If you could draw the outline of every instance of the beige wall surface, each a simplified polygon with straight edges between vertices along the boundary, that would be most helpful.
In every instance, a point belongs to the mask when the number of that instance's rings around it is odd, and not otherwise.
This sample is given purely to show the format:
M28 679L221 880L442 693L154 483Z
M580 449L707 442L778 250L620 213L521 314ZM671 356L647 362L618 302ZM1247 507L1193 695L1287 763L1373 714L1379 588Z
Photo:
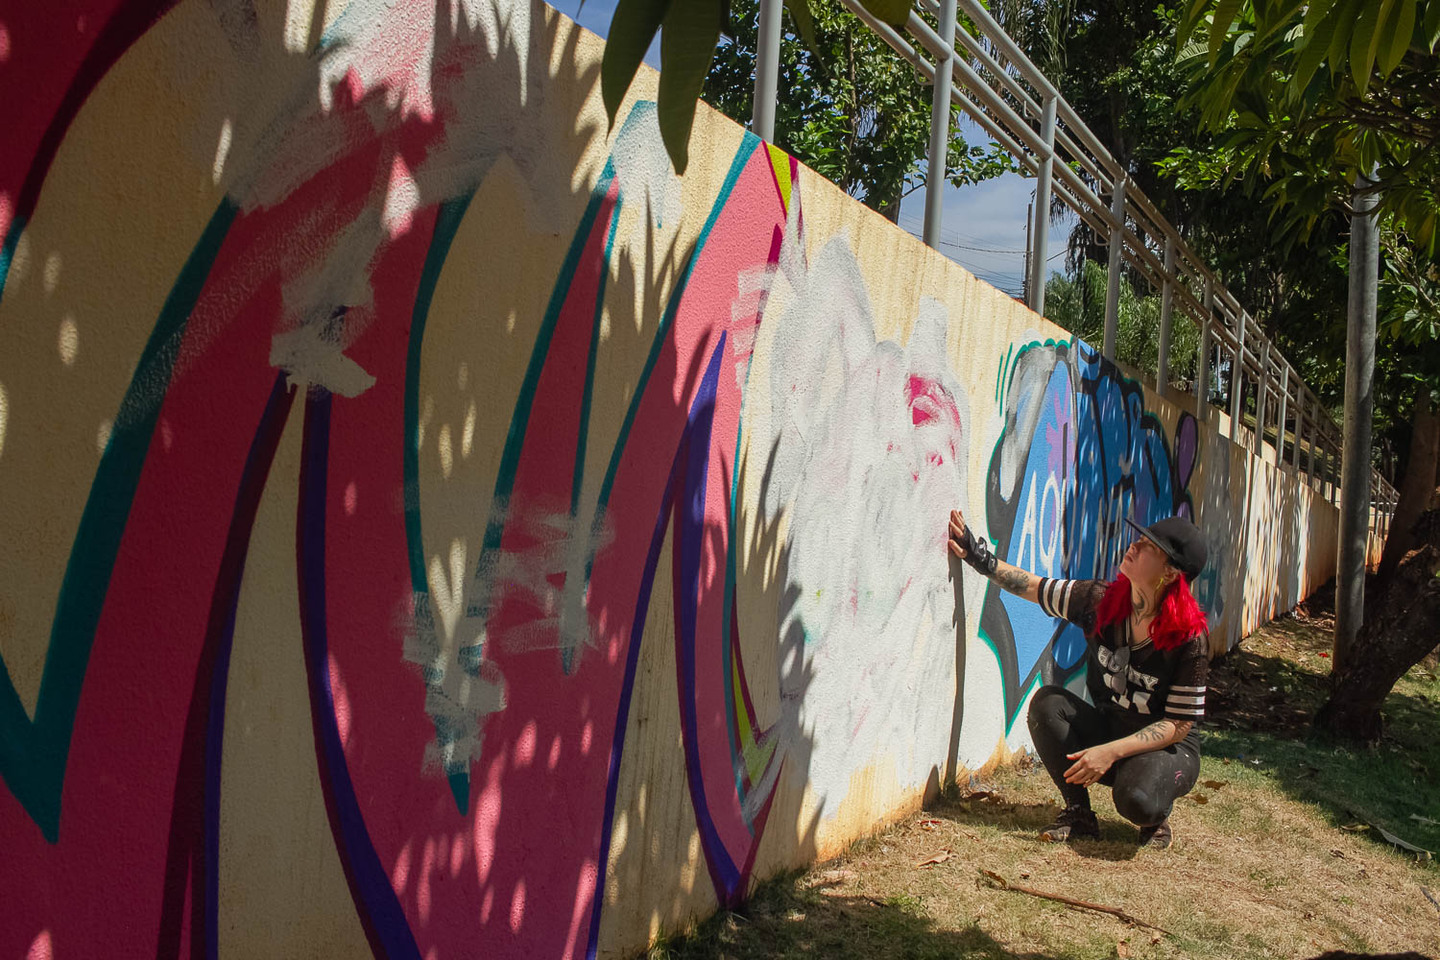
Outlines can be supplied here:
M0 955L11 956L539 957L619 956L745 895L761 877L828 855L917 805L942 783L1028 747L1023 711L1037 685L1079 681L1084 637L946 558L946 513L957 506L1005 559L1049 577L1109 577L1128 539L1122 519L1190 515L1206 533L1212 563L1194 586L1221 647L1296 604L1334 571L1336 511L1291 469L1256 457L732 122L701 106L684 178L674 175L658 137L655 73L643 68L612 127L600 102L601 42L543 5L517 0L177 3L159 17L97 0L80 16L41 4L8 25L7 85L23 70L33 97L0 97L0 457L0 845L6 852Z

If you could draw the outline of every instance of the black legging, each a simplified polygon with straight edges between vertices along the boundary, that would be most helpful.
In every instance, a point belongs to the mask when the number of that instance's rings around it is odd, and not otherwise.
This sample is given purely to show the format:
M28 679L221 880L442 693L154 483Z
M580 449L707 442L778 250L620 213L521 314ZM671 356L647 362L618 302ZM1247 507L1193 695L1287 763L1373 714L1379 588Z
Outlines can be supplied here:
M1034 695L1028 713L1028 724L1037 752L1068 805L1089 805L1087 788L1065 782L1064 773L1074 763L1067 755L1134 733L1070 691L1057 686L1044 686ZM1159 824L1169 816L1174 800L1192 790L1199 774L1199 753L1193 734L1179 743L1119 760L1098 781L1112 787L1115 807L1121 816L1141 827Z

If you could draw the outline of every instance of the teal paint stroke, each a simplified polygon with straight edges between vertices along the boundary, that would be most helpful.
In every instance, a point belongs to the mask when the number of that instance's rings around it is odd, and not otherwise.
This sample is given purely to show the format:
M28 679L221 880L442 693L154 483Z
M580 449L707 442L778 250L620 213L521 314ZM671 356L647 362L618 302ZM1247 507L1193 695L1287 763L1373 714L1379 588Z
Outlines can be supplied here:
M2 301L9 273L19 241L27 222L26 218L17 215L10 225L3 242L0 246L0 301Z
M404 431L403 464L404 513L412 593L416 607L430 602L425 570L421 516L419 474L419 384L425 326L443 265L473 196L473 191L441 205L423 267L413 310L407 350L403 412ZM446 771L453 798L461 815L467 814L470 789L468 769ZM416 609L417 620L424 618L428 612Z
M740 176L757 146L762 142L758 137L747 131L734 159L705 223L688 255L680 277L669 300L635 389L614 448L601 488L597 516L603 513L608 503L619 464L648 382L658 361L660 353L667 338L695 265L698 261L708 238Z
M598 282L594 314L587 359L586 375L582 397L572 481L570 509L571 516L578 518L586 461L588 438L595 377L604 311L605 297L624 196L618 196L613 209ZM568 676L574 668L574 653L569 648L561 647L562 672ZM575 531L575 535L589 536L591 531Z
M1 655L0 668L0 776L49 842L58 842L62 792L67 760L84 679L109 584L165 393L155 395L155 384L169 385L178 349L189 319L239 208L228 198L219 205L187 259L164 304L128 386L110 438L101 457L76 534L59 593L33 721L26 712Z
M553 288L519 392L505 441L483 541L472 582L478 585L482 580L486 562L500 546L507 521L507 512L540 379L559 318L598 215L615 175L613 161L608 161L594 189ZM466 610L466 617L484 619L489 613L489 591L477 589ZM478 658L481 651L475 650L472 655ZM601 271L608 272L608 264Z
M425 567L422 535L419 478L419 378L424 334L430 308L444 263L473 196L472 192L441 205L423 267L413 310L407 350L403 412L405 437L403 459L404 509L412 590L418 595L428 591Z

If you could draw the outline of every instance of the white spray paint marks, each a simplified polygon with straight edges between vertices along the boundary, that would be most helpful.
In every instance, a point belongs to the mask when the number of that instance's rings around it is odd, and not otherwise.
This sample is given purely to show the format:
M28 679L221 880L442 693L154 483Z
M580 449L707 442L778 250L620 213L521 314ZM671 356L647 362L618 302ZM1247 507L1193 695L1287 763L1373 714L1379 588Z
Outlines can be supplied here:
M317 385L339 396L354 397L374 385L376 379L343 353L343 347L333 325L321 322L306 324L287 333L277 334L273 337L270 358L271 365L286 372L288 382L293 386Z
M613 541L613 533L603 522L593 519L593 507L582 508L578 517L559 504L547 507L533 504L526 509L500 510L505 527L528 546L491 551L481 562L473 582L478 605L472 602L469 609L484 614L468 616L465 631L480 647L496 642L512 652L557 648L570 658L579 657L599 633L586 607L588 562ZM497 626L496 614L507 603L517 604L529 613L514 626Z
M464 587L468 575L464 540L452 541L448 571L438 557L432 558L427 575L430 590L414 594L412 615L406 628L403 646L403 659L419 667L426 686L425 709L435 726L436 738L426 746L423 768L446 774L466 771L480 753L483 742L482 733L485 718L505 707L505 684L494 662L479 659L479 648L461 647L458 630L464 608Z
M769 358L770 432L764 449L776 454L765 501L773 516L788 515L789 583L798 592L781 634L803 631L809 671L781 670L787 676L810 674L798 720L814 746L808 773L822 805L846 797L855 773L880 763L893 763L896 780L904 787L922 786L947 748L955 691L954 597L944 556L944 516L965 499L966 394L945 365L946 310L937 301L923 301L909 342L877 341L870 299L846 237L827 242L813 264L805 264L800 244L784 245L771 295L789 305L778 322Z
M644 202L648 216L632 222L632 240L648 221L658 228L678 223L682 210L681 200L682 190L681 181L674 173L660 133L656 103L643 101L636 104L622 125L613 146L611 155L619 188L627 203Z

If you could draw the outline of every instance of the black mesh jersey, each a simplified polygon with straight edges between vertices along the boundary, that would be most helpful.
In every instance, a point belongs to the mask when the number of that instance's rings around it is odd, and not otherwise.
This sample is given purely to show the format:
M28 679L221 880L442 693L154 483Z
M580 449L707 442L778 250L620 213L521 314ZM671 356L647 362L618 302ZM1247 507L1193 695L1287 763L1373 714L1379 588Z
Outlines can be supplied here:
M1143 643L1131 645L1128 619L1110 625L1102 634L1095 633L1096 610L1108 584L1100 580L1059 580L1040 578L1039 604L1047 614L1069 621L1084 630L1088 651L1087 687L1093 702L1104 711L1132 715L1136 729L1160 718L1197 723L1203 718L1209 659L1206 639L1200 635L1173 649L1160 652L1147 637Z

